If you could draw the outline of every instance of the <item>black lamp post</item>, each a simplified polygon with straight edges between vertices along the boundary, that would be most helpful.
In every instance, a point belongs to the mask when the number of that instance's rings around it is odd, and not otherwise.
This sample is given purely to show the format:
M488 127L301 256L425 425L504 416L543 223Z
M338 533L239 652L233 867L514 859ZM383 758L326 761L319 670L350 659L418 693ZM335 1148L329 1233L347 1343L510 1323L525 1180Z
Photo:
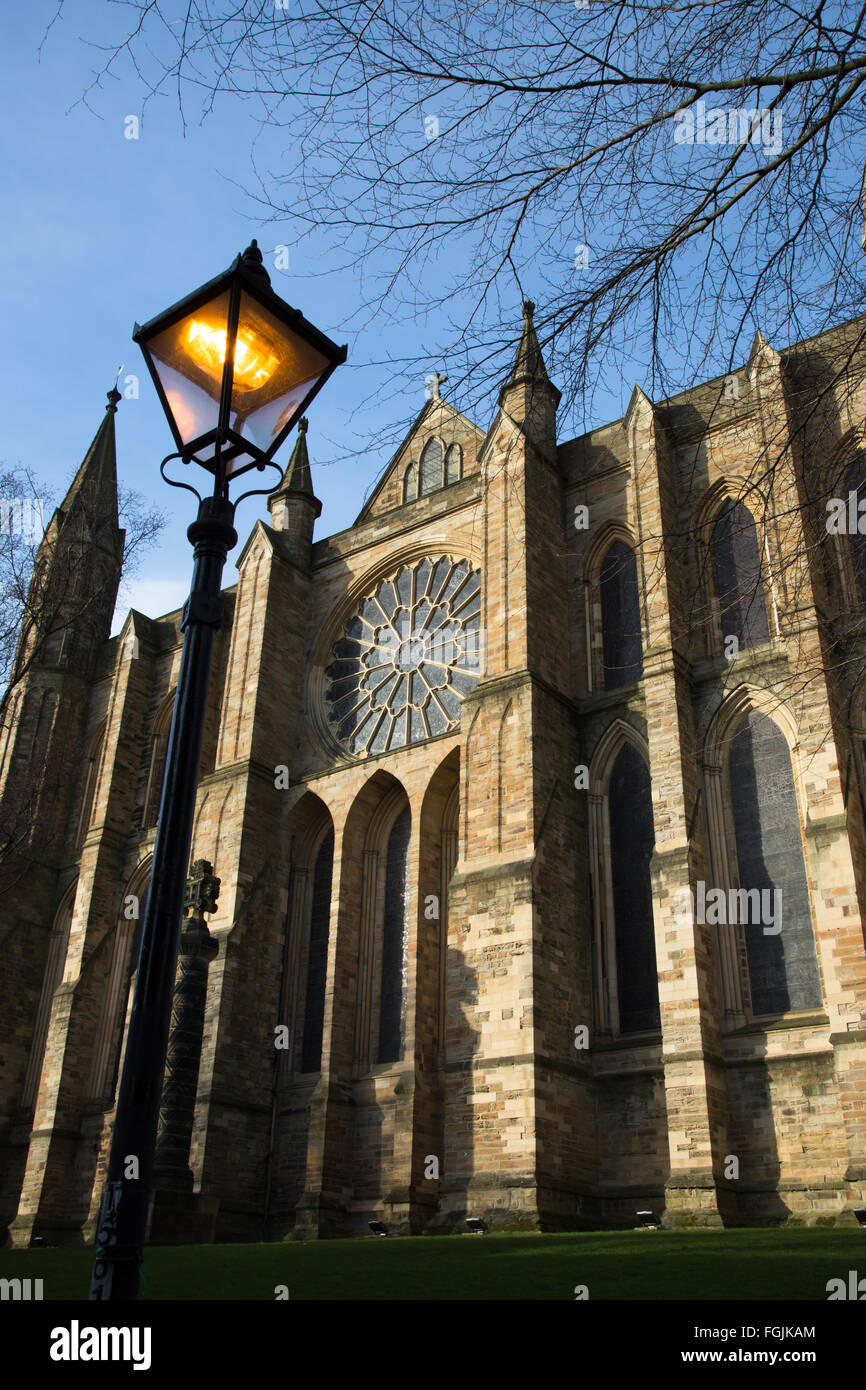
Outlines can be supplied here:
M203 497L186 483L173 483L199 495L199 515L187 532L194 549L193 580L181 623L184 639L173 718L169 737L149 888L143 922L135 992L118 1095L106 1185L99 1219L90 1299L133 1300L138 1293L187 870L214 633L222 622L221 578L227 553L237 542L228 482L248 470L273 466L273 455L335 368L346 360L346 347L338 347L273 292L256 240L226 271L133 333L144 355L178 448L160 468L174 458L197 463L213 475L213 495Z

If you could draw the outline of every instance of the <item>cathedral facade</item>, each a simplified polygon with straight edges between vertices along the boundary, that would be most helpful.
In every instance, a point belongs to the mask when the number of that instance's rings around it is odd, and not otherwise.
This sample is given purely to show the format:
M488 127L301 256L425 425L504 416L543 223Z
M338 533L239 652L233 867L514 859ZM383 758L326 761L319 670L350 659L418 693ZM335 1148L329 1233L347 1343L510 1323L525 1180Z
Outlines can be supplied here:
M526 304L520 347L486 433L434 390L352 527L314 542L319 512L304 423L281 485L241 549L214 655L190 861L208 861L219 880L186 1174L172 1196L176 1238L254 1241L364 1233L372 1219L397 1232L464 1230L467 1216L499 1229L633 1226L643 1209L671 1224L851 1223L866 1199L866 536L827 526L825 498L856 492L866 474L866 326L860 320L779 353L759 336L742 370L655 405L636 387L624 418L571 441L557 439L557 402ZM112 392L104 421L38 552L35 581L48 585L66 553L89 553L72 586L86 601L60 633L38 642L8 698L0 752L4 853L0 866L2 1220L13 1245L92 1241L105 1172L182 639L179 612L155 620L131 610L118 636L108 638L120 571Z

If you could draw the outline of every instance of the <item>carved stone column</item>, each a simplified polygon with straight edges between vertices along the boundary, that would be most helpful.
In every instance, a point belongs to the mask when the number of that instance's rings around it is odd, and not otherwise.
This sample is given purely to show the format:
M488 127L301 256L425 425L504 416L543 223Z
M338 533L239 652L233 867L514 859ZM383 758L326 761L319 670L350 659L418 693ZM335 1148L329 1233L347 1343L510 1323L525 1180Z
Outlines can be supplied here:
M154 1187L163 1191L192 1192L193 1176L189 1161L203 1032L209 962L218 954L218 944L211 937L203 914L215 912L220 883L210 863L201 859L195 862L187 882L177 970L173 996L171 1023L162 1093L154 1171Z

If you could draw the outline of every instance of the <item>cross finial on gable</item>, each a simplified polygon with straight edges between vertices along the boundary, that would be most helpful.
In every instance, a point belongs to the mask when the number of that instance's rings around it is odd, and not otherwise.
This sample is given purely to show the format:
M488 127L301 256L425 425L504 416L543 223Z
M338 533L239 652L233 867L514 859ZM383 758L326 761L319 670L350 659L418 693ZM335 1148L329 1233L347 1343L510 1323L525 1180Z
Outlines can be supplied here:
M441 399L440 387L448 381L447 375L442 375L436 370L430 375L426 379L428 399Z

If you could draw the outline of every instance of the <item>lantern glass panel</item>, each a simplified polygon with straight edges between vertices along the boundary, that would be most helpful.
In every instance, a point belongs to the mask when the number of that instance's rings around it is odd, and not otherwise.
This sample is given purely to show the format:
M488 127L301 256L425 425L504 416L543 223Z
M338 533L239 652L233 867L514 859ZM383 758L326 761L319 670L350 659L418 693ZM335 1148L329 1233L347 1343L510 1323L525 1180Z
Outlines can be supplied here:
M182 318L149 340L147 346L171 411L177 431L185 446L218 426L226 343L229 295L227 291ZM214 448L212 443L199 453L202 458L213 457Z
M239 435L267 453L320 376L331 366L328 358L246 292L242 290L235 355L235 365L229 424Z

